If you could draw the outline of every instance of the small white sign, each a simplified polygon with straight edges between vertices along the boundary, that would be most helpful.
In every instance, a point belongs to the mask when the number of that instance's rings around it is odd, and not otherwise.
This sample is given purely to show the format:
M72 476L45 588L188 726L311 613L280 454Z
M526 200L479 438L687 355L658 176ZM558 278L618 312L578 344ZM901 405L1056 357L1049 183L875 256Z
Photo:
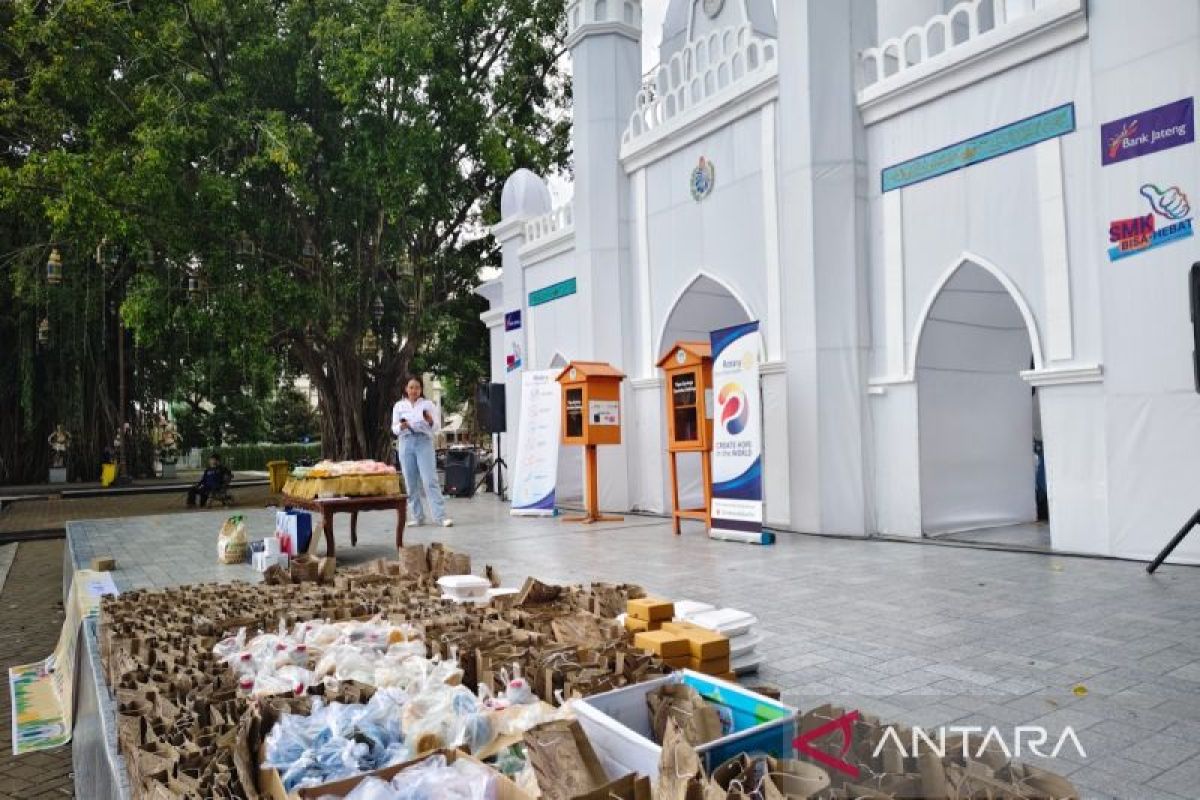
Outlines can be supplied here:
M598 425L615 426L619 425L619 402L615 401L589 400L589 416L592 425Z

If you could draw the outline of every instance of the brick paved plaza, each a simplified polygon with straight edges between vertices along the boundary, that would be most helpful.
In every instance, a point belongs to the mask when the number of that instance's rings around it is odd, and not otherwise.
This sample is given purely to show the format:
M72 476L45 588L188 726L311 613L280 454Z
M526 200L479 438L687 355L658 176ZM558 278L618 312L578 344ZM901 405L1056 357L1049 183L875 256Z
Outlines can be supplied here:
M693 526L677 539L661 519L631 516L623 522L584 528L552 519L513 519L491 495L449 505L457 524L453 529L411 528L407 542L441 541L471 554L476 572L491 562L510 586L528 574L555 581L633 581L667 597L697 599L754 612L769 637L761 648L767 660L756 680L781 686L786 701L805 709L830 701L893 721L922 725L1045 726L1054 738L1067 724L1075 729L1088 757L1067 751L1055 759L1025 758L1067 775L1090 798L1194 798L1200 785L1200 569L1167 565L1150 577L1141 563L1003 552L973 548L783 535L773 548L710 541ZM248 567L218 567L212 554L221 511L72 524L76 563L104 553L118 558L117 582L122 588L256 577ZM359 547L350 548L344 521L337 535L339 566L392 554L389 516L366 513L360 521ZM246 513L252 538L270 534L274 518L265 510Z

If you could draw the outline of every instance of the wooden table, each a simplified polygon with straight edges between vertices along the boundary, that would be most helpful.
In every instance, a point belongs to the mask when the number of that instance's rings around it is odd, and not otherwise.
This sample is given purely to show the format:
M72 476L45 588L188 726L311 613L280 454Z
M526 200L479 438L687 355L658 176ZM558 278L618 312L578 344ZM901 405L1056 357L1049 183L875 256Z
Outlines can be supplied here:
M357 519L360 511L383 511L394 510L397 515L395 538L397 550L403 546L403 533L406 520L407 496L402 494L389 495L304 499L284 494L279 497L282 505L307 510L320 515L326 543L327 556L335 556L333 525L334 514L349 513L351 517L351 546L357 546ZM316 541L315 530L307 552L315 553Z

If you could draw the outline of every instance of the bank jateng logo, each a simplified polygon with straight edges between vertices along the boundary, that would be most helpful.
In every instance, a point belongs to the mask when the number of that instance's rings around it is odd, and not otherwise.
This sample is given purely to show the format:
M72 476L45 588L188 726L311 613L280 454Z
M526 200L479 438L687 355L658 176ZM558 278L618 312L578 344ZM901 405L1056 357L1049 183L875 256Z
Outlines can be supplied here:
M744 431L749 418L749 412L746 395L740 384L732 381L723 385L718 395L718 400L721 405L721 422L730 435L738 435Z
M1191 237L1193 233L1193 223L1188 195L1177 185L1164 187L1148 183L1139 188L1140 193L1149 205L1150 213L1136 217L1114 220L1110 223L1108 256L1111 262L1161 246Z
M998 727L964 726L953 725L934 728L884 726L878 730L881 734L871 753L871 761L878 761L886 751L897 754L903 758L917 758L924 754L931 754L940 759L946 758L949 746L973 760L982 761L986 752L998 752L1011 759L1033 756L1055 759L1063 750L1073 751L1076 758L1087 759L1087 754L1072 726L1067 726L1055 737L1043 726L1014 726L1008 736ZM805 757L857 780L861 777L862 769L845 758L854 746L856 723L860 718L860 712L854 709L799 735L793 742L795 749Z

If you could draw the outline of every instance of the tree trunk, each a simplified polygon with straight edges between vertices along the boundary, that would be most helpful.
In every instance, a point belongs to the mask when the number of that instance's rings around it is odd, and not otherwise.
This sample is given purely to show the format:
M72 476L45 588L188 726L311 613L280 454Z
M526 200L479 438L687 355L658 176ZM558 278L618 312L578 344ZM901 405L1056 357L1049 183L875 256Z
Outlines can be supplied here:
M416 345L406 345L395 354L386 356L374 370L368 369L362 358L353 347L346 345L330 348L322 353L306 349L301 354L301 362L317 390L322 432L322 457L335 460L374 459L390 463L394 437L390 429L392 406L401 398L403 383Z

